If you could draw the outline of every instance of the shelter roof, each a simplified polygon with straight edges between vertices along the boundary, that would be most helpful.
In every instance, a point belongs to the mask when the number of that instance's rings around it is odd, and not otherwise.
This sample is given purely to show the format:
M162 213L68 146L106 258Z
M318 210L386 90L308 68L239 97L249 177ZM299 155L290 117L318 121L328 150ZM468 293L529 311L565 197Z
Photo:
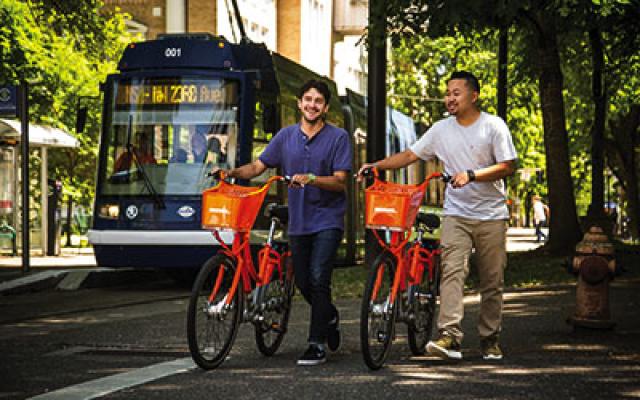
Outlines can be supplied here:
M74 148L79 146L79 141L72 135L60 129L39 125L29 124L29 142L31 147L47 147L70 148ZM0 141L14 140L20 142L22 135L20 122L15 120L0 119Z

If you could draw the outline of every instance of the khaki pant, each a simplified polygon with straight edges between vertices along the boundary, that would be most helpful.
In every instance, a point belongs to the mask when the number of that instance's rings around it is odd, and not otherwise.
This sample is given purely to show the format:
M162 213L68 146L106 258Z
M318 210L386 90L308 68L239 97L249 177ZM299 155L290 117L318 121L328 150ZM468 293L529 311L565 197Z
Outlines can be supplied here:
M440 309L438 319L438 330L454 337L460 344L463 338L461 323L464 315L463 294L465 280L469 272L469 259L473 247L476 249L475 256L479 278L479 292L481 296L480 314L478 324L478 331L481 338L485 338L498 335L501 329L504 279L504 269L506 265L506 239L507 223L503 220L484 221L460 217L445 216L443 220L441 235L442 252L442 270L440 288Z

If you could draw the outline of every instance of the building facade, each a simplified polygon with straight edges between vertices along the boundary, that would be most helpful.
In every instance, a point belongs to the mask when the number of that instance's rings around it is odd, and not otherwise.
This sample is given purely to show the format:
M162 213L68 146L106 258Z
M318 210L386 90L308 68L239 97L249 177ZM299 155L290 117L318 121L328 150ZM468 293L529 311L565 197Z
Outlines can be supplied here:
M267 48L301 64L319 74L327 76L335 80L341 93L347 88L363 94L366 89L366 52L361 37L367 22L368 4L367 0L237 0L246 36L253 41L265 43ZM129 14L127 25L131 32L139 34L145 39L155 39L159 34L170 33L204 32L222 36L233 43L241 39L231 0L105 0L105 10Z

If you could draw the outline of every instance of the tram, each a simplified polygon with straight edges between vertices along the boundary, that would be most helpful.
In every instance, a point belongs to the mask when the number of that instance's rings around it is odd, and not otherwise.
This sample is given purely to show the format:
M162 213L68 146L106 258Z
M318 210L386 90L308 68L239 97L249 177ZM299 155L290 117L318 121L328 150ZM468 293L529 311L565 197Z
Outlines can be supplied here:
M201 192L215 183L206 174L214 167L233 168L256 159L281 127L299 122L296 93L307 79L322 79L328 83L332 94L327 121L352 133L354 153L354 168L365 160L366 116L365 98L351 91L340 100L334 82L318 75L259 44L248 42L233 44L220 37L204 34L163 35L155 40L129 44L118 64L119 73L110 75L102 86L104 94L103 116L93 220L88 236L94 250L98 267L116 267L195 270L217 250L217 243L212 234L200 226ZM348 189L350 201L345 223L345 239L339 255L341 264L352 265L363 255L362 190L351 182ZM387 147L391 153L415 141L415 128L410 118L396 112L396 124ZM257 247L266 238L267 219L259 216L250 242ZM264 203L286 201L286 188L273 184ZM260 185L278 171L269 170L246 184ZM226 242L233 240L230 231L220 238Z

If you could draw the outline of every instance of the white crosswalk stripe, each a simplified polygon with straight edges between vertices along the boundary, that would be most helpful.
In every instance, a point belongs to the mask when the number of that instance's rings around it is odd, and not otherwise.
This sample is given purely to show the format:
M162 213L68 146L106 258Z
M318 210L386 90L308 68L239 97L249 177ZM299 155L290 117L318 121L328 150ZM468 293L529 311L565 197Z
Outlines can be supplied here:
M101 378L82 383L39 395L31 398L33 400L85 400L94 399L123 389L142 384L168 376L186 372L196 367L191 358L187 357L157 364L127 372Z

